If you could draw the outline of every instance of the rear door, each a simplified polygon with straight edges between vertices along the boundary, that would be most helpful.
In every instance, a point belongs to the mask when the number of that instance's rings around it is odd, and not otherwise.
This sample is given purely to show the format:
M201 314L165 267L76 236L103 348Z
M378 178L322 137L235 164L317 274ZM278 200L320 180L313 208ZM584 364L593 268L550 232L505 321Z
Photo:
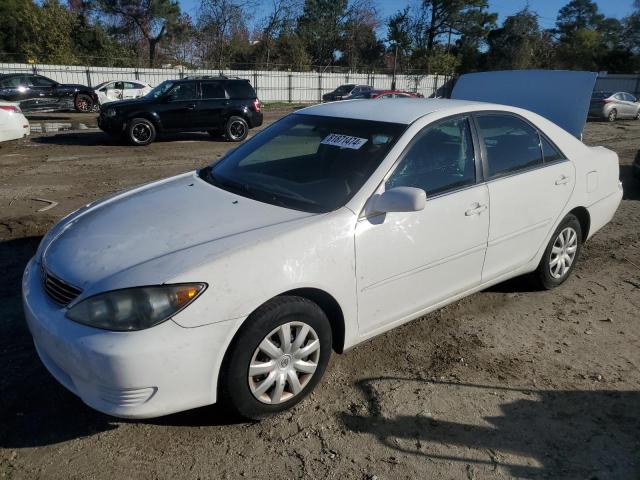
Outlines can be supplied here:
M50 79L37 75L32 75L27 78L30 90L31 90L29 103L30 101L36 108L57 108L61 106L62 100L56 89L57 83Z
M532 125L517 115L503 112L474 114L483 154L483 167L489 191L490 203L490 224L487 251L482 274L482 282L497 278L527 264L541 248L568 200L575 184L575 174L573 164L565 158L557 148Z
M216 129L222 127L222 118L224 120L226 111L230 102L226 94L223 81L201 81L201 88L202 98L197 109L198 125L204 129Z

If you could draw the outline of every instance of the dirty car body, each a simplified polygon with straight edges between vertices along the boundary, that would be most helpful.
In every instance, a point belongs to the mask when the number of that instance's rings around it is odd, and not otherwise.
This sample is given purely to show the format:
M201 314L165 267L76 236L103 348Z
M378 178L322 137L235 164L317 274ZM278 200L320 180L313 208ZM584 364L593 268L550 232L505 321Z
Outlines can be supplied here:
M23 275L24 310L39 356L52 375L94 409L119 417L152 417L215 403L224 395L241 413L255 418L290 407L306 393L322 373L317 348L341 352L390 329L506 279L541 270L550 278L568 265L556 282L563 282L580 245L610 221L622 197L617 154L601 147L591 148L548 119L522 108L462 100L385 99L374 102L353 101L330 103L299 110L262 131L211 167L148 184L88 205L64 218L45 236ZM128 318L135 302L142 302L152 311ZM274 312L301 312L299 317L281 321ZM257 335L265 321L267 334Z

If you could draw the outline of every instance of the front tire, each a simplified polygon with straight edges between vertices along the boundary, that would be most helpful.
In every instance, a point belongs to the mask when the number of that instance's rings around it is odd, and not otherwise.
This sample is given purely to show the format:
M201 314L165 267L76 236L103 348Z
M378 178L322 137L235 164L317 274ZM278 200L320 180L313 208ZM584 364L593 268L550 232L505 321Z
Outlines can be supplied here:
M94 102L90 95L84 94L78 94L74 100L74 106L77 111L83 113L89 113L93 111L94 107Z
M140 118L134 118L127 124L126 133L126 138L129 143L135 146L144 146L153 142L156 137L156 129L153 123L146 119Z
M612 109L609 113L607 117L607 120L610 122L614 122L617 118L617 111L616 109Z
M534 274L536 280L539 286L545 289L552 289L564 283L570 275L575 265L580 253L582 246L582 229L579 220L572 214L568 214L559 225L551 238L538 267Z
M236 116L230 117L225 125L225 133L226 137L229 141L238 142L243 141L248 136L249 127L247 123L244 118Z
M331 327L326 316L317 304L305 298L294 296L280 296L263 305L248 318L235 339L226 355L221 374L221 387L224 401L242 417L256 420L289 409L307 396L321 379L329 360L332 347Z

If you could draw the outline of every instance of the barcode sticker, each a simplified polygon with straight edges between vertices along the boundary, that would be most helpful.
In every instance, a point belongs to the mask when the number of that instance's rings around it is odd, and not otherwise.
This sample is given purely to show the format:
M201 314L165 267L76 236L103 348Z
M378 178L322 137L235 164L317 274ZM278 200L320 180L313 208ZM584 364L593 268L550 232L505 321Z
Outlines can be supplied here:
M321 144L336 146L342 148L348 148L356 150L362 147L367 141L367 139L332 133L325 138L321 141Z

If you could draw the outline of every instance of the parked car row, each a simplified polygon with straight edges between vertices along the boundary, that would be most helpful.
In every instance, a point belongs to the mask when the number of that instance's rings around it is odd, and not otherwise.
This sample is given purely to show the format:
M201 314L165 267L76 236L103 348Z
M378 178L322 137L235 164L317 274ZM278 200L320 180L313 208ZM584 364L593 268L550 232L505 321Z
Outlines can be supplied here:
M423 96L415 92L411 92L399 90L387 90L375 89L369 85L346 84L340 86L333 91L323 95L322 98L323 102L343 100L364 99L398 98L419 98Z

